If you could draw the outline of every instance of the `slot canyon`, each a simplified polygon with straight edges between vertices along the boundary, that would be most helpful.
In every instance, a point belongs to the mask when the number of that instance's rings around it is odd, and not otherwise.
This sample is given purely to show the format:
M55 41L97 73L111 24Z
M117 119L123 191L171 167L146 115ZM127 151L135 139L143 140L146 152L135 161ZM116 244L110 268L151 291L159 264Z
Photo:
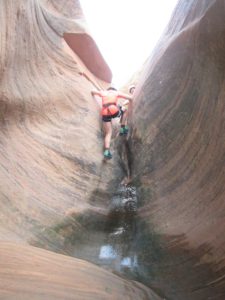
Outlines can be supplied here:
M119 136L117 122L114 127L112 160L104 162L102 158L103 148L103 137L99 104L91 95L91 90L107 89L112 80L112 73L90 32L78 0L0 0L0 166L0 300L102 299L123 300L225 300L225 170L223 166L225 162L225 84L225 0L179 0L170 21L135 81L136 87L129 116L130 131L127 137Z

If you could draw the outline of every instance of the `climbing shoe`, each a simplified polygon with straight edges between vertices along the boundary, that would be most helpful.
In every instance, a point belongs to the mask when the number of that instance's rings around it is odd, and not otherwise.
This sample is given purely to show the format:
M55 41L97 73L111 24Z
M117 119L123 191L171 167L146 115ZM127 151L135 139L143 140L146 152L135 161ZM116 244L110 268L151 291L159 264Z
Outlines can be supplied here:
M112 154L111 154L110 150L106 149L103 154L105 159L111 159L112 158Z
M118 133L122 136L123 135L127 135L127 134L129 130L129 129L126 125L125 127L121 127L120 129L120 133Z

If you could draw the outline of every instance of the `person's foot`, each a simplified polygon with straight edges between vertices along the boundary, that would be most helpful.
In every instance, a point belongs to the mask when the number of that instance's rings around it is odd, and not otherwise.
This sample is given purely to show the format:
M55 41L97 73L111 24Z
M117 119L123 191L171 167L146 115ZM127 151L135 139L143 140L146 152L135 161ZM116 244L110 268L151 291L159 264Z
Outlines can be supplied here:
M126 127L121 127L120 129L120 133L118 133L122 136L123 135L127 135L127 134L129 130L128 126L124 126Z
M113 158L112 157L112 155L110 151L111 150L106 149L103 154L104 156L104 158L109 159Z

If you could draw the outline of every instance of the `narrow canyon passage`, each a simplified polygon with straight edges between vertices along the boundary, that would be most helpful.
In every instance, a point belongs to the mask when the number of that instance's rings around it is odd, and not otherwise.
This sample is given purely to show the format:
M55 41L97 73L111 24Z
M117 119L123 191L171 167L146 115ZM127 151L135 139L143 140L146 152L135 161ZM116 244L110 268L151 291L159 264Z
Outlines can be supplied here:
M171 19L156 47L139 73L129 120L130 134L123 144L115 135L113 145L113 160L103 164L103 145L100 113L98 104L90 94L93 89L107 89L112 80L112 74L89 31L78 0L8 0L0 2L0 203L0 299L75 300L91 299L128 300L164 299L173 300L225 300L225 138L225 21L225 0L179 0ZM125 186L125 177L129 184Z
M97 223L93 216L92 222L89 222L88 226L84 224L84 230L83 239L74 239L74 252L71 254L78 258L79 258L89 261L107 269L115 271L118 274L127 274L128 278L136 278L138 266L138 257L135 249L136 231L136 223L137 201L136 191L135 187L120 185L110 202L109 214L103 220L99 219Z

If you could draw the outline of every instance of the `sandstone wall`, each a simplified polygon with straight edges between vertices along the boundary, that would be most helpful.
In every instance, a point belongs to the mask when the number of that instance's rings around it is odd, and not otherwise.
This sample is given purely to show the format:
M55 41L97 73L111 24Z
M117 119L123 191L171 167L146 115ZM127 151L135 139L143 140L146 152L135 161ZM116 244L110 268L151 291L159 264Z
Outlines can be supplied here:
M134 245L138 264L137 273L138 280L155 289L166 299L187 300L224 299L225 292L224 271L225 242L224 233L225 190L224 159L225 155L224 134L225 27L224 23L225 5L223 0L180 0L169 24L147 64L136 90L131 119L132 131L129 142L122 144L116 140L115 146L122 153L125 145L133 155L128 157L133 183L138 187L139 207ZM111 79L111 72L90 35L78 1L36 0L0 1L0 127L0 239L28 243L59 252L66 251L71 238L77 239L86 232L82 225L101 226L107 213L111 195L124 175L119 163L127 167L115 151L113 161L106 164L102 162L102 136L98 105L90 95L90 89L107 86ZM27 290L31 281L36 285L44 276L43 289L46 300L62 295L63 299L73 299L72 294L96 276L96 288L83 289L80 295L90 300L94 292L95 299L120 299L121 294L132 299L158 299L153 293L139 285L135 287L84 262L79 272L76 267L81 265L78 261L41 250L1 242L1 291L5 291L7 299L15 299L19 292L23 300L25 295L35 294L36 299L44 299L37 289ZM62 268L66 272L61 276L52 278L48 270L54 268L56 275ZM74 276L81 280L75 287L70 279ZM113 291L108 290L108 282L115 280ZM62 280L62 284L56 294L55 283ZM69 290L65 296L65 285ZM93 274L87 274L89 267ZM13 262L13 256L18 254Z
M28 246L23 246L10 243L0 243L0 275L1 279L0 284L0 299L15 299L28 300L32 299L43 300L53 300L57 299L64 300L89 300L96 299L101 300L139 299L160 300L160 298L143 285L135 281L131 282L121 278L87 262L69 257L57 254L44 250Z
M149 60L148 65L143 73L135 94L136 98L133 107L133 177L138 186L141 201L140 218L141 240L145 241L140 250L145 271L153 285L163 292L167 299L224 299L225 291L225 238L224 234L225 194L225 175L224 171L225 153L224 124L225 42L224 38L225 26L225 4L222 0L208 1L186 1L180 0L168 26Z
M90 211L99 214L105 214L105 199L111 192L109 186L120 179L121 174L116 166L117 174L115 181L111 163L106 167L102 160L102 134L98 103L92 98L90 93L91 89L107 85L111 80L111 72L95 43L89 33L78 1L34 0L0 1L0 26L1 30L0 51L0 124L1 128L0 135L0 238L5 239L33 240L37 235L48 248L49 235L46 231L48 227L63 221L72 212L74 216ZM61 237L54 236L51 241L56 247L61 248ZM68 45L67 35L71 36L70 41L76 46L77 54ZM75 221L72 226L77 226ZM81 51L85 48L85 54Z

